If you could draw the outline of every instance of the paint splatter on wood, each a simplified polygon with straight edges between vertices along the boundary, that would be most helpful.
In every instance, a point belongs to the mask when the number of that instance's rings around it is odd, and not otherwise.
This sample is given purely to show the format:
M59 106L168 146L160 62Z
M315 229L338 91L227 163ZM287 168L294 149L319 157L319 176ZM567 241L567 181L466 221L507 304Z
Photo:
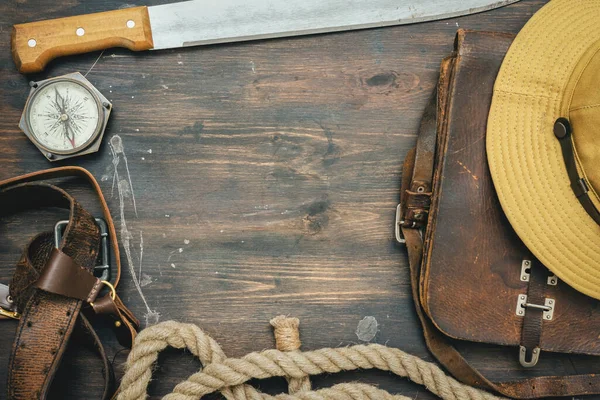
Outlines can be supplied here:
M137 210L132 182L129 170L127 158L121 137L119 135L115 135L110 138L109 144L112 156L113 180L113 191L116 184L119 201L120 238L126 257L126 263L135 286L145 306L147 311L145 315L146 326L154 324L159 321L160 315L157 311L151 309L145 297L141 288L149 283L147 279L143 280L142 267L144 246L143 239L143 233L140 229L139 236L139 252L136 257L139 261L139 268L137 274L133 258L132 244L133 236L127 224L125 216L126 203L125 200L129 198L137 219ZM125 173L120 175L120 171Z
M143 273L141 274L140 285L142 287L144 287L152 283L152 278L150 275Z
M377 334L378 330L378 324L376 319L372 316L366 316L359 322L356 330L356 334L359 340L369 342L373 340Z

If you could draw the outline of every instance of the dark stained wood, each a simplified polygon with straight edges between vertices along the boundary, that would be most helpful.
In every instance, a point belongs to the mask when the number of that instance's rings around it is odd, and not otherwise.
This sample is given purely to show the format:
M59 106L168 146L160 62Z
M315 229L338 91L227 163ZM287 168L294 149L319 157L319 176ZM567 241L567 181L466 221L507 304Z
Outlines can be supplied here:
M430 360L412 304L405 250L393 241L393 222L403 156L414 143L420 116L435 85L440 59L451 51L456 27L517 32L545 0L530 0L478 15L408 26L260 42L138 53L117 49L61 59L50 63L44 74L20 76L10 57L10 31L13 24L125 7L124 1L4 0L0 6L0 179L51 166L16 127L29 90L28 81L79 71L85 74L98 59L87 77L115 106L100 153L71 162L87 168L100 180L117 224L121 223L117 188L111 198L113 171L109 140L119 134L125 149L137 208L136 217L131 196L124 198L124 214L131 236L132 260L139 275L140 234L144 245L142 262L147 308L134 285L131 272L125 269L121 287L122 297L143 320L149 309L159 312L161 321L172 319L198 324L220 342L228 355L237 356L275 346L268 320L282 313L300 318L304 350L358 343L355 331L361 318L374 315L380 326L374 342L387 344ZM52 227L57 213L44 211L5 218L0 226L0 279L7 282L21 248L32 234ZM56 384L57 398L97 398L102 377L93 353L81 346L73 346ZM472 361L492 378L507 379L527 375L517 365L516 350L461 344ZM157 398L201 366L187 354L172 350L163 355L150 391ZM365 372L315 378L318 387L350 379L374 383L385 389L419 399L434 399L424 388L381 372ZM538 373L575 373L591 367L590 359L543 356ZM16 323L3 321L0 328L4 340L0 342L0 369L4 376ZM71 182L68 186L92 211L96 207L85 189ZM280 379L258 384L272 394L286 387ZM118 344L104 331L110 354L119 352ZM114 360L118 371L127 354L120 351ZM0 378L0 392L5 392L5 381ZM118 171L123 179L123 159Z

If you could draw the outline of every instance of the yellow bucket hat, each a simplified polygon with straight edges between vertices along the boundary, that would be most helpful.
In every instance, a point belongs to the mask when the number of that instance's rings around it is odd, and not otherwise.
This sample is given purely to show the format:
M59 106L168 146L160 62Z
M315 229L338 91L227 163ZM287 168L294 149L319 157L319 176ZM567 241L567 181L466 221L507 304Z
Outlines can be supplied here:
M507 53L495 84L487 131L487 154L492 177L503 209L515 231L531 252L549 269L568 285L589 296L600 299L600 186L600 0L552 0L535 14L518 35Z

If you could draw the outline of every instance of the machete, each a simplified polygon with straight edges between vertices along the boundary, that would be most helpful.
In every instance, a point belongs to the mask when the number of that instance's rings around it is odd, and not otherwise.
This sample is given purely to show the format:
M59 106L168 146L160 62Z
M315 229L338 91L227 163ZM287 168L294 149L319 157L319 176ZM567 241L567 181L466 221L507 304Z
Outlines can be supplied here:
M149 7L143 6L15 25L12 32L12 54L18 69L22 74L42 71L47 63L57 57L107 49L113 47L124 47L134 51L155 50L191 46L332 32L406 24L453 17L479 12L513 3L519 0L269 0L193 0Z

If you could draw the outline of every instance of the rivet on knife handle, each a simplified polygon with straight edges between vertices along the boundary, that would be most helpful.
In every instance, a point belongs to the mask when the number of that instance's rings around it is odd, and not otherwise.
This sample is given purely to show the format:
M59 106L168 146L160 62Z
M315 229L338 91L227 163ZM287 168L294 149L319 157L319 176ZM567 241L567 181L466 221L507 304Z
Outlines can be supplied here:
M12 32L12 51L14 62L21 73L32 73L42 71L48 62L58 57L83 53L117 47L124 47L134 51L148 50L153 47L152 37L147 7L143 6L112 11L15 25Z

